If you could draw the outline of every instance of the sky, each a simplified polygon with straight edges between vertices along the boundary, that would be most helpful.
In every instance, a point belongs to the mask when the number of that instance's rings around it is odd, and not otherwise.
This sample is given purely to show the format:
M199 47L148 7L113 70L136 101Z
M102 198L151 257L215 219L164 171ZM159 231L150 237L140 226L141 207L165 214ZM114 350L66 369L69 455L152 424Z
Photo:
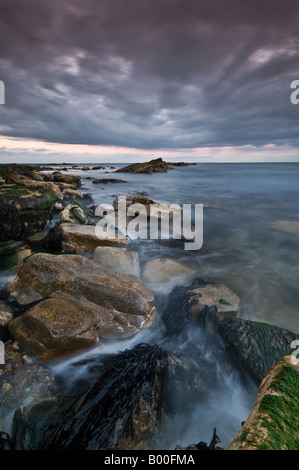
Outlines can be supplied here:
M291 83L299 78L299 0L33 0L0 0L0 79L5 85L5 104L0 104L0 162L29 162L38 163L61 162L124 162L145 161L158 157L171 161L231 162L288 161L299 162L299 106L291 103Z

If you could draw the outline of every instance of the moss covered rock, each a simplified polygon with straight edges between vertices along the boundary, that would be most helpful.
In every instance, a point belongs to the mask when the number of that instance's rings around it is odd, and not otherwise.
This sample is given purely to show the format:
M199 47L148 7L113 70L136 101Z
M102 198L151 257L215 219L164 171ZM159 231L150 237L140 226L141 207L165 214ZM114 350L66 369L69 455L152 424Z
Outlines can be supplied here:
M227 450L299 450L299 405L298 401L299 391L299 364L293 364L290 356L283 356L278 361L270 370L263 380L259 388L252 412L240 431L232 442L228 445Z

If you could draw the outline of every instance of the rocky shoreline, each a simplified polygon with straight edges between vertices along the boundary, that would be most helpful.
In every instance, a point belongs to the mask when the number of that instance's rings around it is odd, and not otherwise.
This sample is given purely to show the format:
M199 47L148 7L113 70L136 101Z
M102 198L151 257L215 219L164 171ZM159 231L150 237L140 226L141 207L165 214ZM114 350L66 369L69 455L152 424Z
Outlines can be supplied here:
M191 395L196 394L209 406L208 384L198 368L194 367L194 359L172 354L159 345L141 344L112 356L93 384L69 394L63 394L48 364L110 342L132 338L157 325L157 305L151 284L158 283L163 288L171 278L176 284L158 320L169 336L183 342L187 327L201 328L207 341L217 338L235 363L255 384L258 389L255 403L251 414L227 449L299 449L298 430L292 417L298 413L299 367L291 361L292 344L299 336L276 326L242 319L239 315L242 300L220 280L195 277L189 266L167 258L155 258L142 265L137 251L132 250L130 238L100 239L94 231L99 218L92 203L80 191L80 177L55 171L44 173L45 168L31 165L1 165L0 170L0 242L0 258L3 263L13 256L17 272L14 280L0 292L0 339L5 344L5 364L0 366L0 419L8 414L13 423L10 437L0 434L0 448L35 450L42 449L110 449L131 450L155 448L170 417L192 407ZM159 159L143 164L130 165L116 172L148 173L165 172L175 166ZM142 195L128 196L128 201L149 205L156 201L167 211L167 204ZM53 215L59 220L54 226L50 224ZM114 200L116 205L121 195Z

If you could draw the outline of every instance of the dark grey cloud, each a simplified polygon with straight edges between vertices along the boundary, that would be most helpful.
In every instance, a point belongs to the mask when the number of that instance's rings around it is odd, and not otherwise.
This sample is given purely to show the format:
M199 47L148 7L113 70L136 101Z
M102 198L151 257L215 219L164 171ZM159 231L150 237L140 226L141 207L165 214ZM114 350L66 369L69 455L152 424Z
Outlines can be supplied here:
M0 78L6 84L6 105L0 107L0 128L4 135L64 143L97 144L146 148L188 148L204 146L284 144L299 146L299 108L290 103L290 83L299 77L299 5L297 0L148 0L54 0L50 2L43 0L0 0Z

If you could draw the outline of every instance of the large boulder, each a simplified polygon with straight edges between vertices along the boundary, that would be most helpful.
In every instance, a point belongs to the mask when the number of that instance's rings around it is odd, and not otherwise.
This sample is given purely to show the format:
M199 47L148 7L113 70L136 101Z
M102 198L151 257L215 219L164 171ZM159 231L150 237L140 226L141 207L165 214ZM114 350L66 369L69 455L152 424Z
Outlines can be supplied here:
M17 277L10 287L10 298L19 314L25 312L12 320L9 324L9 329L12 335L28 354L46 360L62 354L95 345L108 338L126 338L134 335L143 328L151 326L155 319L155 304L153 294L134 276L116 273L85 257L76 255L61 255L35 254L26 261L20 270Z
M128 239L118 233L117 228L115 238L105 238L105 236L101 237L96 230L96 226L90 225L84 225L68 223L62 223L60 226L62 242L61 246L63 251L71 253L75 252L76 253L81 254L88 251L94 251L97 246L110 246L126 248L128 244Z
M107 268L118 273L129 274L139 277L140 273L139 256L137 252L133 251L128 251L122 248L104 246L102 247L97 247L94 252L93 258L94 262L100 263Z
M298 395L299 397L299 364L294 364L291 359L291 356L283 356L272 367L264 378L260 385L252 411L249 417L238 434L228 446L226 450L299 450L298 418L299 410Z
M34 406L22 416L19 412L14 428L15 432L13 437L17 449L72 450L136 450L154 448L160 444L159 431L167 418L178 411L184 413L187 409L191 413L193 395L205 396L206 387L197 369L187 362L172 355L155 345L139 344L132 350L126 350L111 358L103 374L84 392L71 400L67 396L61 401L41 403Z

